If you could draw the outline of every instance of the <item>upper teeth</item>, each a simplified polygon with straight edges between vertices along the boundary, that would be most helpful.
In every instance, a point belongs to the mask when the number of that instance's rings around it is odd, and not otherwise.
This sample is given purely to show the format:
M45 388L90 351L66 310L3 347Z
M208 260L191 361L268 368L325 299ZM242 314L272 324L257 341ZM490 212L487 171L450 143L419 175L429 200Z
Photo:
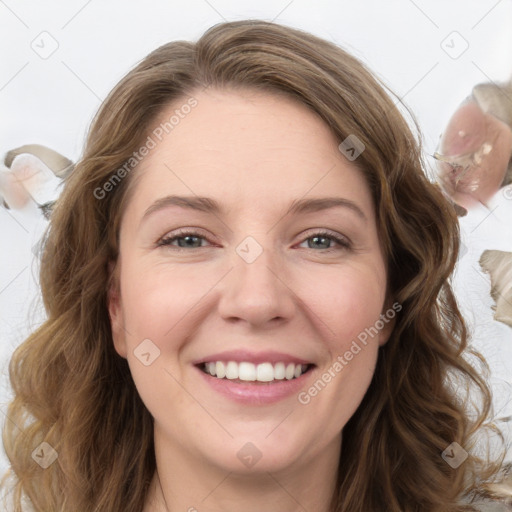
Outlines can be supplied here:
M230 361L226 363L221 361L204 363L204 371L218 378L237 379L248 381L254 381L269 382L275 380L281 380L285 379L290 380L298 377L307 370L308 365L304 365L291 363L287 364L281 362L274 364L267 362L256 365L249 362L244 362L238 363L234 361Z

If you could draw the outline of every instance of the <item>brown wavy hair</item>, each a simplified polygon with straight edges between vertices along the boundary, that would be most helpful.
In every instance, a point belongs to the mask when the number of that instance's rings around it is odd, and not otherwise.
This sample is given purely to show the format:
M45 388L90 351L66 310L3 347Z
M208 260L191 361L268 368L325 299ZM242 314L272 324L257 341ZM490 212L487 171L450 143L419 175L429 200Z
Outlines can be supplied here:
M372 191L381 241L387 262L389 296L403 305L388 343L381 347L374 378L359 408L345 426L336 492L332 499L332 512L424 512L473 510L461 502L498 468L471 453L475 437L491 412L491 396L485 380L468 358L468 333L449 282L459 250L458 222L452 206L426 175L420 141L397 108L390 94L363 64L336 45L299 30L257 19L222 23L211 28L196 42L175 41L155 49L122 79L104 101L91 126L84 151L55 206L43 245L40 281L47 319L15 352L10 363L10 380L14 393L3 432L4 447L11 464L12 492L16 511L25 510L22 497L27 496L36 511L141 512L155 468L152 418L138 395L126 361L114 351L107 305L107 290L113 278L109 263L117 260L120 221L135 169L99 200L97 192L143 143L162 108L192 95L203 87L253 89L290 96L320 115L340 142L354 133L367 147L354 163L365 176ZM56 462L43 471L31 458L31 452L44 440L59 453ZM449 466L440 455L454 440L471 454L458 470ZM471 389L479 396L479 406L470 410L468 401L458 398L457 391ZM477 353L473 360L486 367Z

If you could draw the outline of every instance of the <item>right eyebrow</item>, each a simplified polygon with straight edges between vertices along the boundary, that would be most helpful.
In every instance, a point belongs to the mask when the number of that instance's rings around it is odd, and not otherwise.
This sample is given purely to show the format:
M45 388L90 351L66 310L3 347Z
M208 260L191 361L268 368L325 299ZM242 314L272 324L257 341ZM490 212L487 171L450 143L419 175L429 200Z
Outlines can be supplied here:
M147 208L143 215L142 220L146 219L150 215L155 212L169 206L177 206L207 213L213 213L217 215L222 215L225 211L216 200L210 197L169 195L158 199ZM367 222L367 217L361 208L354 202L345 198L337 197L323 197L321 198L306 198L292 201L285 215L294 214L306 214L340 207L348 209Z
M325 198L320 198L293 200L285 215L292 214L302 214L311 213L328 209L339 207L347 208L358 215L358 216L367 222L367 217L361 208L353 201L339 197L323 197Z
M157 199L152 205L147 208L143 216L144 219L156 211L169 206L179 206L181 207L209 213L221 214L223 211L218 202L211 198L195 196L184 196L170 195L165 197Z

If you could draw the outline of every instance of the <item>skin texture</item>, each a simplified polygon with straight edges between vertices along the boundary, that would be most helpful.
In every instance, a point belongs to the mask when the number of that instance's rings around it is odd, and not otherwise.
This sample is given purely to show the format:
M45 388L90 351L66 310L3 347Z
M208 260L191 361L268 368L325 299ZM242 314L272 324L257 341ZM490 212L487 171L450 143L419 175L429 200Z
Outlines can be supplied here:
M230 510L290 512L302 508L327 512L338 466L342 429L359 405L374 373L379 347L387 341L393 325L388 323L307 406L299 403L296 394L270 405L241 405L215 392L203 380L191 362L212 353L242 348L257 352L277 349L315 363L305 390L345 352L364 329L374 325L387 308L385 264L379 242L371 193L361 172L338 151L338 142L321 119L302 105L282 97L259 92L208 89L194 94L199 104L149 154L136 169L131 194L121 223L118 283L109 293L109 305L115 349L128 363L141 398L153 416L157 470L144 511L193 510L213 512ZM172 194L211 197L220 202L225 212L217 215L170 206L155 211L142 220L147 209L158 199ZM351 200L361 209L364 219L347 206L306 214L284 215L294 199L334 196ZM157 245L162 238L175 235L179 228L188 228L206 238L193 243L193 248ZM248 236L252 236L264 251L250 265L238 255L235 248ZM133 353L143 339L150 339L161 352L151 365L145 366ZM263 454L260 460L250 468L242 464L236 453L249 441ZM331 240L310 238L324 228L350 241L349 249ZM176 105L162 111L161 119L169 119Z

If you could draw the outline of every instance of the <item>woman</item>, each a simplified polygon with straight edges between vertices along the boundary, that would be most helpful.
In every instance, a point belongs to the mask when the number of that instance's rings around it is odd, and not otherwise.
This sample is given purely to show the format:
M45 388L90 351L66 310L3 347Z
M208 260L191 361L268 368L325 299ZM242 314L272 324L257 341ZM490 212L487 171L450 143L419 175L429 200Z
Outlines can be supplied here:
M41 511L232 511L413 511L470 510L462 505L497 468L472 454L474 438L490 411L490 394L484 380L462 356L467 351L468 335L448 282L458 254L458 230L455 212L422 171L420 147L393 103L363 64L332 44L301 31L262 21L240 21L216 25L195 44L181 41L158 47L122 80L105 101L93 123L82 157L69 177L53 213L42 256L41 285L48 319L13 355L9 373L15 395L4 431L4 443L16 480L13 492L19 511L22 493ZM481 406L473 411L461 389L474 389Z

